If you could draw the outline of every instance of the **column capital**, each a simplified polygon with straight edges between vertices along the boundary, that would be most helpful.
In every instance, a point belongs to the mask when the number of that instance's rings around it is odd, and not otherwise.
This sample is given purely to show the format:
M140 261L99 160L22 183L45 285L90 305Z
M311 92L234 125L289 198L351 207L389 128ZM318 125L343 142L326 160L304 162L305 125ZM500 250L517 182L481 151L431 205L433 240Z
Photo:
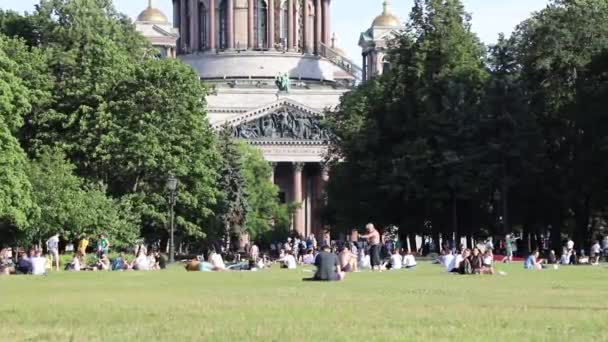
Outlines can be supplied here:
M305 165L305 163L299 162L294 162L292 165L294 170L298 172L302 172Z

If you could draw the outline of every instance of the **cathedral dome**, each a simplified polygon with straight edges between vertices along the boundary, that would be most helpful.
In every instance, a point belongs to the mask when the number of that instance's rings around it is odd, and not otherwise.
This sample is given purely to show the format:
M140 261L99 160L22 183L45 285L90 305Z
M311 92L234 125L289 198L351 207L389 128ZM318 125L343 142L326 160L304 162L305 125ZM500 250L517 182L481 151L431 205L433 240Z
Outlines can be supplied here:
M385 27L394 27L401 26L401 20L391 12L389 0L385 0L383 4L384 8L383 13L375 18L372 24L372 27L376 27L380 26Z
M144 22L160 24L167 24L169 23L168 19L163 12L156 8L152 7L152 1L150 1L148 7L142 12L141 12L137 18L137 22Z

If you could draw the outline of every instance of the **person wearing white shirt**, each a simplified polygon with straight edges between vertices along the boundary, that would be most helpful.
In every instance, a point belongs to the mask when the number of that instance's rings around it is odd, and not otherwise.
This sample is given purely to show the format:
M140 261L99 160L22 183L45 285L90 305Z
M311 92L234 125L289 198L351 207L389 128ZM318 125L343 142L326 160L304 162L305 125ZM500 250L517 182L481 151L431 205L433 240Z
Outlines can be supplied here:
M147 257L144 253L143 250L140 250L135 260L134 259L133 268L134 270L145 271L149 270L150 265L149 261Z
M462 253L456 255L450 264L448 268L449 270L449 272L459 272L460 265L464 259Z
M47 260L46 258L41 256L41 251L36 251L33 258L32 256L30 259L32 270L32 274L35 275L45 275L46 273L46 268Z
M573 250L574 246L574 242L570 239L567 242L567 248L569 252Z
M447 272L451 272L453 268L455 256L453 255L452 251L448 249L446 252L446 253L443 258L443 265L445 268Z
M361 269L370 268L370 257L369 255L365 253L364 249L360 249L359 252L358 264L358 268Z
M391 270L397 270L402 268L403 264L403 258L399 253L397 249L396 248L390 258L391 266Z
M214 252L212 252L209 258L209 260L212 265L214 269L214 271L219 271L226 270L226 267L221 255L221 254Z
M415 267L416 267L417 263L411 251L408 251L404 258L403 264L406 269L411 269Z
M590 254L591 256L591 261L592 265L598 265L599 263L600 256L601 252L601 249L599 241L597 241L592 245Z
M296 269L297 267L297 263L292 251L288 251L286 255L280 260L282 263L282 268L292 269Z

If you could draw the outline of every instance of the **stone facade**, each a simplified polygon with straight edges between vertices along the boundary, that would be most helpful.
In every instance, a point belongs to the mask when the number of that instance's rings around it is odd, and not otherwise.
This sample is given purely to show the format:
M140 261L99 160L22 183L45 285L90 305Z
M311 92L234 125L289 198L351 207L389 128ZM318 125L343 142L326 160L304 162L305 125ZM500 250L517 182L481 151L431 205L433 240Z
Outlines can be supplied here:
M281 201L301 204L293 219L293 230L303 236L313 233L320 235L322 229L320 216L328 174L323 164L327 148L328 132L322 128L321 121L326 110L335 107L342 96L361 80L362 70L344 55L331 32L331 0L173 0L173 27L169 27L165 15L151 5L136 20L137 29L159 49L163 57L177 57L197 71L202 81L212 88L211 94L206 98L209 117L212 126L217 129L226 125L232 127L235 136L260 149L273 168L272 180L279 186ZM286 75L286 89L279 91L275 79L280 75Z

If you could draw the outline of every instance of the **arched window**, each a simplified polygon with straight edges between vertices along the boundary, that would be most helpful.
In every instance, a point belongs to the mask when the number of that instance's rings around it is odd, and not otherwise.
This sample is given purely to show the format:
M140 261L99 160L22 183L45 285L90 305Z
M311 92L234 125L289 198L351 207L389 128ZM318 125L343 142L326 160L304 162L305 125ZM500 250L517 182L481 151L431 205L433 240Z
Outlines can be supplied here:
M255 48L266 48L268 39L267 34L267 30L268 22L267 20L268 8L265 0L256 0L255 7L255 21L256 25L255 30Z
M228 16L227 0L223 0L220 5L219 10L219 31L218 29L219 35L219 49L225 49L228 47L227 30L227 14Z
M206 49L208 45L207 43L208 37L207 18L208 12L204 4L205 3L199 2L198 5L199 20L200 40L200 44L199 48L200 50L204 50Z
M280 11L280 34L279 38L282 45L285 49L287 47L288 33L289 32L288 27L289 23L288 16L288 5L287 0L283 0L281 4Z

